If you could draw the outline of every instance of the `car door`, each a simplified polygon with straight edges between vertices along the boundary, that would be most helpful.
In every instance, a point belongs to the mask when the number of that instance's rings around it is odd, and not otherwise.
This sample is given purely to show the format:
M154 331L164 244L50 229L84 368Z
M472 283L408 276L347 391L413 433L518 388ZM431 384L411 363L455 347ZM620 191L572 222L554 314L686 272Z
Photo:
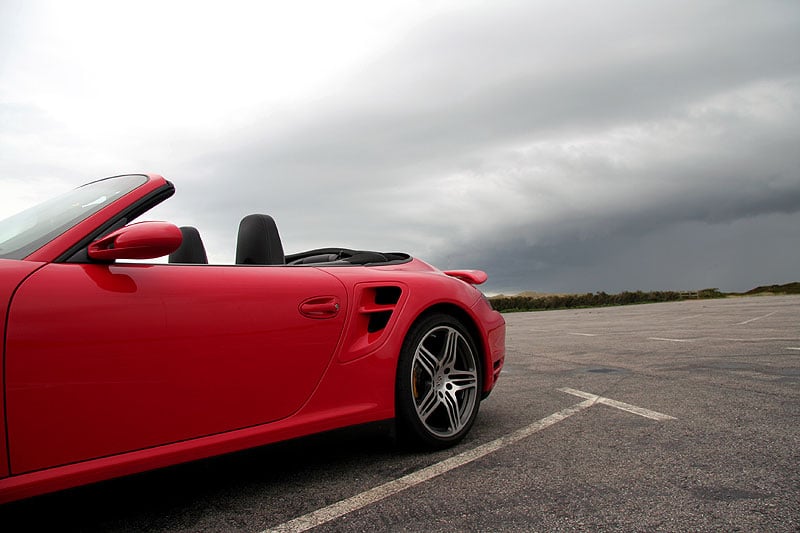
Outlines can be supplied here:
M343 285L329 274L311 267L112 264L49 264L29 277L17 290L9 307L6 349L6 401L11 472L16 474L262 424L284 418L297 411L311 395L329 363L341 336L347 300Z

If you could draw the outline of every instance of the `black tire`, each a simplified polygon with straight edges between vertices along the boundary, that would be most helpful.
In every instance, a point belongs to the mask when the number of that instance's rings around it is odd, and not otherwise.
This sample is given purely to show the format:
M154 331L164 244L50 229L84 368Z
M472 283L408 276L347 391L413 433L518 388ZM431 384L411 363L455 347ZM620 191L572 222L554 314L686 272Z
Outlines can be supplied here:
M407 443L433 449L445 448L460 442L469 431L477 415L481 399L482 383L482 372L479 354L471 335L461 322L447 314L432 314L414 324L406 337L400 354L396 379L396 412L399 437Z

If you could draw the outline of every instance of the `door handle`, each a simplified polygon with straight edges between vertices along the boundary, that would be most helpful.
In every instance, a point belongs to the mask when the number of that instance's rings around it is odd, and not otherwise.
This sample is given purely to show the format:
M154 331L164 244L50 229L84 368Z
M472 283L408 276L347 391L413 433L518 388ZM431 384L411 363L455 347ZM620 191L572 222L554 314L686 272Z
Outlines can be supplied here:
M299 305L299 310L302 315L311 318L319 319L336 317L340 309L339 300L335 297L314 297L304 301Z

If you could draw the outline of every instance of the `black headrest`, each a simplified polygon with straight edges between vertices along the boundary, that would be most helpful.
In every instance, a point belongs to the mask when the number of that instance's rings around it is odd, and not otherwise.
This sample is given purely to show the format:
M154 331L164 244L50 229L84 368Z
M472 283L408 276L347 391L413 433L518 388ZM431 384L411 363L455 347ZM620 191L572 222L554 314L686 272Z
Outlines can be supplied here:
M253 214L244 217L240 223L237 242L236 255L236 264L277 265L285 264L285 258L276 223L270 215Z
M182 242L178 249L168 256L169 263L206 264L208 263L206 252L199 233L195 227L184 226L179 228L182 235Z

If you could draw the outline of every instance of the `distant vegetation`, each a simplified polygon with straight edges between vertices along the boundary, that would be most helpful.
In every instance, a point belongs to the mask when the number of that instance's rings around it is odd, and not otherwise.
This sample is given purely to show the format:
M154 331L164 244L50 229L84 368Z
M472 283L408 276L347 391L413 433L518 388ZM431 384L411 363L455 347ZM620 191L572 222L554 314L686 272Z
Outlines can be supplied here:
M800 282L794 282L782 285L760 286L744 293L746 295L769 294L800 294Z
M523 293L512 296L499 295L489 299L494 309L503 312L531 311L625 305L699 299L723 298L733 296L768 294L800 294L800 281L781 285L762 286L743 293L722 293L716 288L712 288L689 292L665 291L656 291L646 292L640 291L609 294L603 292L580 294L557 294Z

